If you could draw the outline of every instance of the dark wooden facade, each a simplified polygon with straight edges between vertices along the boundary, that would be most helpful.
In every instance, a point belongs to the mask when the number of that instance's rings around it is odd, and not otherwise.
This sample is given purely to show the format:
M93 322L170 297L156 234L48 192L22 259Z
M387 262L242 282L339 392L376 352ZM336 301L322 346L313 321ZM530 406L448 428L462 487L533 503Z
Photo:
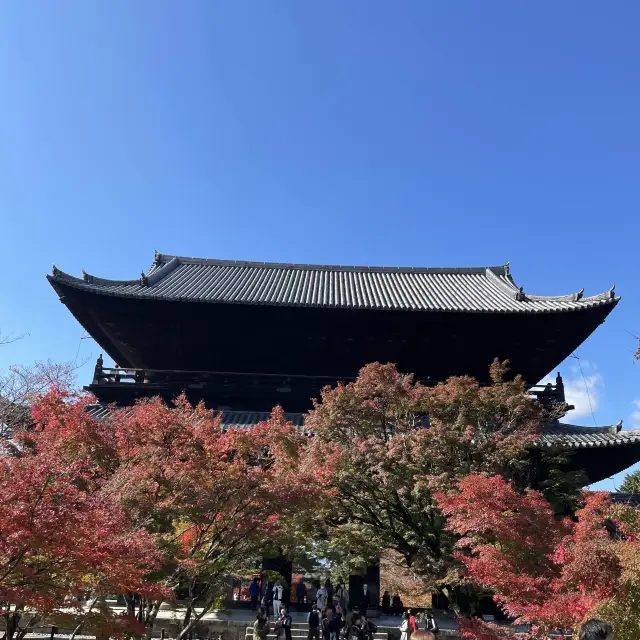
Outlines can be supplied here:
M121 369L109 372L100 365L88 387L101 403L132 404L137 398L158 395L170 400L183 391L195 402L204 399L209 406L250 416L269 411L277 403L300 417L325 385L355 378L361 366L372 361L392 362L424 383L436 383L454 375L470 375L487 383L489 366L494 358L510 360L512 372L534 385L569 355L603 322L619 301L612 290L587 298L582 291L570 295L544 296L528 294L514 283L508 266L473 268L391 268L272 264L177 257L157 254L151 267L137 279L126 281L107 280L87 274L78 279L55 268L48 279L64 304ZM539 447L571 450L569 468L585 468L592 483L633 464L640 456L640 434L613 427L587 428L559 424L550 425Z

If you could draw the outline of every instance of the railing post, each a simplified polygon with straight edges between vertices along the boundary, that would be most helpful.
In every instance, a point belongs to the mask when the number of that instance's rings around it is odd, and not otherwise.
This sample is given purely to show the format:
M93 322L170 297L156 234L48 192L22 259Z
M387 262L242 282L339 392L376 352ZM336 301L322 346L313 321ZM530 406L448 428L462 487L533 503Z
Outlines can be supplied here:
M94 370L94 374L93 383L95 384L99 384L101 378L103 373L103 358L101 353L96 362Z
M556 390L560 401L564 403L566 401L565 396L565 392L564 385L562 377L558 371L556 378Z
M50 636L50 640L54 640L54 637L57 632L58 632L58 628L56 626L52 626L51 629Z

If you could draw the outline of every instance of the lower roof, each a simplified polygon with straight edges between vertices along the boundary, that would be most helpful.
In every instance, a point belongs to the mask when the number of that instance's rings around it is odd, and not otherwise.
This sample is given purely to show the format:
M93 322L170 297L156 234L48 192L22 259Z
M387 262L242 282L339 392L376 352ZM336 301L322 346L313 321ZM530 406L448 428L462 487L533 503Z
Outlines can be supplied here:
M544 426L541 439L536 443L536 447L548 449L554 448L563 450L572 449L601 448L640 443L640 430L622 430L622 422L612 426L592 427L578 426L557 421ZM248 428L270 418L271 412L222 410L222 424L223 429L240 428ZM94 418L103 419L107 417L113 409L112 405L94 404L88 407L88 411ZM299 429L304 429L304 413L285 413L283 417Z

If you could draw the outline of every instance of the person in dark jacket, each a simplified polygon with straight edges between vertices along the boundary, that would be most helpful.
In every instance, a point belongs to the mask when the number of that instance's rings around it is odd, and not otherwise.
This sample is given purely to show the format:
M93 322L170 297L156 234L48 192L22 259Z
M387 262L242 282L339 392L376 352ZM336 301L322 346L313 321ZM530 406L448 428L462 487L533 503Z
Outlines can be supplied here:
M308 631L308 640L319 640L320 620L320 613L317 609L317 605L313 602L311 611L307 617Z
M322 625L322 630L323 640L339 640L341 625L341 621L335 616L333 606L329 606L326 610L326 617L323 618Z
M262 607L266 608L268 614L272 612L273 602L273 583L269 581L266 585L261 604Z
M361 618L359 607L355 605L352 612L346 615L345 622L343 627L344 631L344 638L348 639L352 633L353 628L359 626Z
M425 621L425 630L433 633L434 634L438 633L439 627L435 618L432 611L427 611Z
M257 609L258 600L260 593L260 586L258 582L258 578L254 577L249 587L249 593L251 601L251 610L256 611Z
M389 592L385 590L382 599L381 605L383 614L386 615L390 615L391 611L391 598Z
M300 578L296 585L295 592L297 604L301 605L304 603L306 595L306 586L303 577ZM298 606L298 612L301 608Z
M291 640L292 638L291 632L292 626L292 618L288 611L288 607L286 605L281 608L280 617L276 623L276 631L278 640Z
M370 604L370 595L367 583L363 583L362 592L360 598L360 610L361 614L366 616L367 610Z
M333 603L333 599L334 591L330 578L327 578L324 585L325 589L327 592L327 604L331 604Z

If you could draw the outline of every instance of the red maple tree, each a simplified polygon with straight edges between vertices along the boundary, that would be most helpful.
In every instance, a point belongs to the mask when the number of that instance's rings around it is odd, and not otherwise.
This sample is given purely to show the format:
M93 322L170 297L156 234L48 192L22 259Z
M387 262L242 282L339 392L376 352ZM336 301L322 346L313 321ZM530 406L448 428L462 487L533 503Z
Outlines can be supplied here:
M179 590L185 605L181 618L179 637L184 637L226 591L228 575L252 572L265 545L279 538L283 522L315 504L323 496L322 482L317 482L300 490L299 481L307 472L302 469L300 451L307 440L285 418L281 408L275 408L270 419L246 429L222 429L219 415L200 404L194 407L182 396L170 407L159 399L141 402L131 409L120 411L115 419L115 446L119 464L113 480L123 503L138 524L154 534L167 559L161 580L164 585ZM144 605L144 621L152 624L162 599L148 599Z
M611 507L607 495L602 493L587 493L583 495L584 506L576 512L575 519L556 518L552 508L540 493L532 490L518 491L514 485L501 477L475 473L459 481L455 493L438 492L434 495L447 520L447 528L459 536L456 557L466 569L466 579L473 584L491 590L497 603L518 623L527 623L533 625L533 635L543 637L549 630L557 628L573 628L598 606L615 596L620 589L622 569L616 544L639 545L633 536L623 541L613 539L607 527ZM506 632L477 621L460 621L465 637L477 639L499 637Z
M48 620L67 619L74 610L76 619L86 618L81 601L126 591L133 591L158 597L164 589L145 579L146 573L160 565L161 558L150 535L136 529L111 488L101 461L108 459L113 442L108 430L88 417L83 402L75 401L61 391L51 391L34 409L35 428L16 435L17 454L0 458L0 493L3 503L0 525L0 601L8 639L22 637L45 616ZM93 608L87 622L114 636L134 627L134 620L115 616L105 608Z

